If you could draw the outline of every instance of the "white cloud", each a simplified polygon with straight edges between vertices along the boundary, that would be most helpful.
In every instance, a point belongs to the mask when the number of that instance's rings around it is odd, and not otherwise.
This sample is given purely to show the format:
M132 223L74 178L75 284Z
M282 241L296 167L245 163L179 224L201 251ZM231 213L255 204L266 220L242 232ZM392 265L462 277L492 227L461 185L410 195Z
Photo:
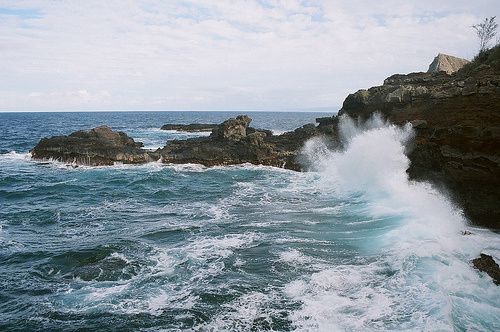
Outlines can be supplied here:
M392 73L425 70L438 51L470 58L476 53L477 43L471 25L499 11L498 0L420 1L416 2L388 0L382 1L231 1L227 0L169 1L110 1L0 1L0 110L73 109L277 109L340 105L349 92L381 83L384 78Z

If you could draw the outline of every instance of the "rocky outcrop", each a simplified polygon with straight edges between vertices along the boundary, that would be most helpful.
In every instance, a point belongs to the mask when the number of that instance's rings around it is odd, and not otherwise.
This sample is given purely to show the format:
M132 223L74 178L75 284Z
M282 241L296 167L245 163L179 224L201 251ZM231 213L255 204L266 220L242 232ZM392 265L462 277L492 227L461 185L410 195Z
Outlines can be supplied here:
M32 151L32 158L40 160L44 160L51 159L66 162L92 166L99 166L112 165L116 163L136 164L151 161L155 158L154 154L142 149L143 144L135 141L126 134L122 132L117 132L106 126L101 126L87 131L78 131L66 136L57 136L43 139L36 145Z
M429 73L440 72L442 71L448 73L446 74L451 74L456 72L471 61L461 58L439 53L434 59L430 65L427 72Z
M295 158L299 153L302 146L305 141L317 134L314 124L308 131L302 128L275 137L268 129L264 131L250 127L251 117L243 115L225 121L214 129L209 137L196 138L185 140L176 140L172 141L159 151L163 161L167 163L196 163L208 166L248 163L288 168L300 171L300 167Z
M125 163L143 163L160 159L165 163L196 163L208 166L248 163L282 167L296 170L300 170L300 166L296 161L296 157L305 141L318 133L314 124L309 124L283 135L275 136L268 130L262 130L249 127L252 119L244 114L235 118L229 119L214 127L210 136L183 140L172 140L164 147L155 151L144 150L141 143L137 142L122 132L116 132L105 126L92 129L88 132L79 131L66 136L60 136L42 139L32 151L32 158L40 160L52 159L66 162L93 166L102 165L112 165L118 162Z
M159 129L164 130L171 130L187 132L210 132L217 127L217 124L207 124L193 123L191 124L166 124L164 125Z
M339 114L346 114L355 118L365 119L377 111L395 124L413 123L416 133L413 149L409 155L412 164L408 170L411 179L429 181L441 187L463 210L466 216L475 224L500 229L500 149L500 48L496 47L484 60L473 62L451 76L443 72L431 73L414 73L407 75L394 75L386 79L383 85L359 91L347 97Z
M240 141L246 137L247 128L252 120L249 116L245 115L241 115L234 118L228 119L218 126L212 131L211 137L212 139L234 141Z
M487 273L493 280L496 285L500 285L500 268L499 266L491 256L481 253L479 257L473 260L472 261L473 266L480 271Z

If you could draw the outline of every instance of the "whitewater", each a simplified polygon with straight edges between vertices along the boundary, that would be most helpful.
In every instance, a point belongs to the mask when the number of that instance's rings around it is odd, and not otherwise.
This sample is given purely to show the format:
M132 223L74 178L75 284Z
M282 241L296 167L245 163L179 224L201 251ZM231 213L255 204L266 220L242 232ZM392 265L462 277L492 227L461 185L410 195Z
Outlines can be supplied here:
M138 166L76 167L56 162L37 162L30 160L29 149L43 133L37 115L11 115L2 118L0 144L0 330L36 330L231 331L500 331L500 290L488 276L474 269L469 261L484 252L500 261L500 235L468 224L459 207L429 183L409 181L406 171L414 133L411 126L397 127L375 117L363 124L346 117L341 120L341 141L336 143L320 138L307 141L300 160L309 168L303 173L270 167L247 165L208 168L198 165L165 165L159 162ZM95 120L127 132L150 148L162 146L166 140L196 135L156 130L165 122L209 122L227 118L227 114L171 114L101 114L92 119L83 114L52 115L45 127L52 134L68 133L69 129L93 125ZM257 127L282 132L311 121L316 114L257 114L252 114Z

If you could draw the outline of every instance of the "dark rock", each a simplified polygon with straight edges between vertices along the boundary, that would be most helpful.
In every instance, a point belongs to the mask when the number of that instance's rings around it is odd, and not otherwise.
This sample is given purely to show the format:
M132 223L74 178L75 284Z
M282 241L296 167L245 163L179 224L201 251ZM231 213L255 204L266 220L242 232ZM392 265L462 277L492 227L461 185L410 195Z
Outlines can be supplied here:
M161 127L161 130L172 130L188 132L210 132L218 126L217 124L207 124L194 123L190 124L166 124Z
M500 268L499 266L491 256L481 253L479 257L475 259L471 260L474 267L480 271L487 273L493 280L496 285L500 285Z
M117 162L130 163L143 163L161 158L164 163L196 163L208 166L248 163L282 167L298 170L302 167L295 161L305 141L319 133L314 124L308 124L291 132L278 136L274 136L271 131L248 127L252 119L244 114L215 126L210 137L202 137L185 140L174 140L170 142L163 148L156 151L149 151L142 149L142 144L135 141L122 132L115 132L104 126L93 129L88 132L79 131L69 135L42 139L32 152L33 159L54 159L77 164L92 165L111 165Z
M299 170L300 166L295 159L305 141L316 134L315 125L307 125L294 131L276 137L268 130L255 129L249 126L251 118L245 115L224 121L216 128L209 137L173 141L159 151L162 157L163 162L170 163L196 163L208 166L248 163L280 167Z
M427 121L423 120L412 120L410 122L413 128L418 129L423 129L427 128Z
M316 123L317 123L321 126L330 125L334 124L335 120L335 117L320 117L322 118L317 118L315 119Z
M106 126L101 126L87 131L78 131L73 133L68 136L58 136L42 139L31 152L34 159L43 160L51 159L60 161L93 166L106 165L112 165L117 162L134 164L137 163L143 163L154 159L154 153L142 149L143 144L135 141L126 134L122 132L117 132Z

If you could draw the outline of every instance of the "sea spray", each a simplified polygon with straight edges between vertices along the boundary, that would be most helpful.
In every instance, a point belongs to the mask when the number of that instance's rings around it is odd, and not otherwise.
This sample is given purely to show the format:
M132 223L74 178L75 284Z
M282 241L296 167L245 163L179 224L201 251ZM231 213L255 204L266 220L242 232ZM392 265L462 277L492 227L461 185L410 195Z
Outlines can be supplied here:
M483 310L480 305L469 304L470 308L465 307L462 297L469 298L478 287L469 287L468 283L475 284L477 278L468 261L477 251L477 242L461 235L466 223L460 210L428 183L418 183L409 180L406 171L410 162L405 153L414 135L411 125L400 127L384 122L380 116L376 115L364 123L357 122L345 116L340 118L338 149L329 150L330 143L319 137L306 142L303 152L307 159L309 168L319 176L317 183L321 189L345 197L360 197L366 204L366 214L376 223L389 219L394 221L380 234L364 237L358 245L368 258L364 265L350 264L335 266L290 283L284 289L288 295L303 302L302 308L292 315L296 327L301 330L341 331L346 330L455 330L458 321L469 328L483 330L482 324L468 322L468 310ZM493 317L499 317L498 300L495 304L487 309Z

